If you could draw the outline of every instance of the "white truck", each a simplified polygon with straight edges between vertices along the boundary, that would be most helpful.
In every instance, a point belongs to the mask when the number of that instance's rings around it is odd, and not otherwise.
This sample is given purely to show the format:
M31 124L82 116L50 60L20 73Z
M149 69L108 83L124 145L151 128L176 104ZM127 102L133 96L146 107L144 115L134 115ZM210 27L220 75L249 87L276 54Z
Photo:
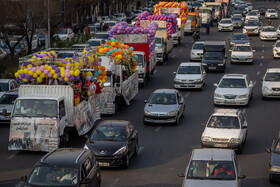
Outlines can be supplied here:
M143 87L145 86L146 80L149 80L151 75L153 72L156 66L156 60L155 53L150 59L149 54L149 47L147 34L137 34L131 35L127 34L124 34L120 35L116 35L116 39L120 42L134 48L134 52L138 57L138 63L137 67L139 84Z
M132 72L132 71L128 66L121 64L115 64L114 60L110 57L104 56L101 57L102 61L102 65L106 67L107 79L105 84L104 82L104 87L102 90L102 92L99 97L100 105L100 110L101 114L115 114L119 106L123 100L124 100L127 105L129 105L130 100L131 100L137 95L138 91L138 72Z
M69 136L70 132L75 126L79 135L83 135L89 131L92 128L95 121L100 118L99 105L98 98L96 94L91 95L86 99L82 101L75 106L74 97L74 88L69 85L21 85L18 92L19 96L15 102L11 118L8 150L19 150L42 151L51 151L59 147L63 147L70 137Z

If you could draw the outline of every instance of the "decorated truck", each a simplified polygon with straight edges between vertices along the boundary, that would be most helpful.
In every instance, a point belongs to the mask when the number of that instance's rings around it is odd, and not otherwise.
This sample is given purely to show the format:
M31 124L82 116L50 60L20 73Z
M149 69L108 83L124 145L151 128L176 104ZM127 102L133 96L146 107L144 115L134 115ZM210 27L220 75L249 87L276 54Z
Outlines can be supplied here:
M200 20L198 16L198 13L196 12L189 12L188 14L187 21L184 27L184 33L185 35L189 35L192 34L195 30L200 24Z
M139 79L138 77L139 83L140 85L144 87L147 79L148 80L149 80L151 75L153 72L156 66L156 59L154 50L155 48L155 34L157 30L157 24L150 24L152 25L147 25L147 27L132 27L132 32L135 32L133 31L134 29L136 33L128 33L123 32L119 34L117 33L116 32L115 37L118 41L123 43L133 48L133 50L134 54L138 56L137 68ZM127 23L123 22L116 25L112 28L112 32L114 32L114 27L117 27L128 28L128 27ZM145 29L147 33L145 35ZM138 33L136 32L141 31Z
M106 82L106 78L99 79L99 75L106 74L105 67L97 65L98 63L93 56L87 55L80 59L68 59L63 63L56 61L56 53L53 51L34 55L31 59L22 63L21 67L15 74L16 78L26 83L19 86L19 96L14 104L10 125L9 141L8 150L15 150L45 151L49 152L59 147L63 147L70 138L69 133L75 128L79 135L83 135L89 131L93 126L95 121L100 118L99 101L98 95L101 91L104 83ZM79 69L88 67L96 69L95 75L90 72L85 72L81 73Z
M137 66L138 56L133 53L133 48L120 42L114 38L111 38L111 40L107 40L107 44L98 47L99 54L102 60L102 64L106 70L106 81L103 88L99 98L100 100L100 110L101 114L115 114L123 99L128 106L131 100L137 95L138 91L138 77Z

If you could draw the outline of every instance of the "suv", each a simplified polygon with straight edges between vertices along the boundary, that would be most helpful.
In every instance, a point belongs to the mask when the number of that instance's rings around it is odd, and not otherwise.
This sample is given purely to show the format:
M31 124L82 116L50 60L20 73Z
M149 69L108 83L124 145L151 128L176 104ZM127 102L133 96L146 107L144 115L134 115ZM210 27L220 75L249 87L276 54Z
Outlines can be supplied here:
M202 134L201 139L202 145L203 147L230 148L235 150L242 151L242 145L246 142L247 134L247 122L240 109L225 109L219 108L221 109L215 109L214 112L209 119Z
M57 149L47 154L38 162L36 164L28 178L26 176L21 178L22 182L21 186L84 186L89 186L100 187L101 183L100 171L98 163L95 158L93 154L90 150L75 148L65 148L61 149Z

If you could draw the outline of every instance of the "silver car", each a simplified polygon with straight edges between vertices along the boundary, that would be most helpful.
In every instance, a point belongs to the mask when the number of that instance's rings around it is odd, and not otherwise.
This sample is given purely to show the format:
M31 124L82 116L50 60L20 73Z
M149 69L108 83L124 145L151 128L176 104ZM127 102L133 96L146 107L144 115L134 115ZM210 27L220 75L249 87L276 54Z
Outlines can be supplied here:
M13 79L0 79L0 98L5 92L13 90L17 88L18 88L18 86L17 82Z
M179 174L180 177L184 177L183 187L192 187L196 186L203 187L241 187L241 180L247 177L244 175L240 175L240 166L236 155L233 150L217 149L194 149L191 156L190 161L186 169L185 173Z
M9 123L10 119L10 116L13 109L14 103L18 96L18 91L9 91L5 93L4 93L0 99L0 124Z
M185 103L184 98L178 90L172 89L159 89L153 92L153 93L148 100L149 101L144 101L146 104L144 108L144 120L143 118L144 123L172 123L179 124L180 117L184 115L185 107Z

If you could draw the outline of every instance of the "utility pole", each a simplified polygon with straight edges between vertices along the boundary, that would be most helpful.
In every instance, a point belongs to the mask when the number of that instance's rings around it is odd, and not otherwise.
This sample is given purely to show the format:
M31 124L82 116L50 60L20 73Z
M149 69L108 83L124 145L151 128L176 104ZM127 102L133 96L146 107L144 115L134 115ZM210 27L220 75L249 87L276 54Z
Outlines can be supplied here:
M47 4L48 18L48 27L47 40L46 44L47 44L46 48L50 48L51 47L50 42L50 20L49 5L49 0L48 0Z

